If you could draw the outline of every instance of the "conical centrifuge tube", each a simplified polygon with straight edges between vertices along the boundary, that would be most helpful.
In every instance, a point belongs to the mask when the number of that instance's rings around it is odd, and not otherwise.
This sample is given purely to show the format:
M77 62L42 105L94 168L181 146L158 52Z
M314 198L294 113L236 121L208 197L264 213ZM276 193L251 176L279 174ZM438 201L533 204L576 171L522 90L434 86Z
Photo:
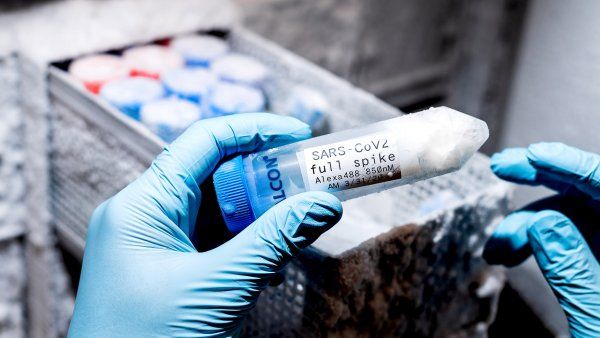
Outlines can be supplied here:
M447 107L439 107L379 122L362 127L334 133L271 149L238 156L222 164L214 173L213 179L221 212L228 228L233 233L238 233L275 204L291 196L307 191L324 191L334 194L342 201L445 174L460 169L488 138L489 132L485 122Z

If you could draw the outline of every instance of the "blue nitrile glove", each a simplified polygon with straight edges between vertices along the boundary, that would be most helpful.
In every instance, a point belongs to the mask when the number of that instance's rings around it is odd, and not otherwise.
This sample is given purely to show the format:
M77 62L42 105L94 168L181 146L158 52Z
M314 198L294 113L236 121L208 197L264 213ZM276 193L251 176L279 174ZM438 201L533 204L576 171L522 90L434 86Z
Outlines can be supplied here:
M314 241L340 219L342 211L341 203L332 195L322 192L309 192L292 197L275 206L234 238L212 250L198 253L190 239L194 231L202 195L198 185L210 176L220 160L235 153L252 151L308 138L311 134L308 126L296 119L268 114L243 114L200 121L193 125L158 156L149 169L131 184L97 208L90 220L81 276L74 313L69 332L71 337L118 337L229 336L238 334L244 317L255 304L260 293L292 257Z
M565 312L567 316L571 332L574 337L600 337L600 264L581 233L587 234L593 249L598 249L600 213L600 156L558 143L539 143L531 145L526 149L520 148L507 149L491 158L491 167L495 174L506 180L527 185L544 185L559 192L559 196L537 202L508 216L497 228L485 247L484 256L489 263L511 266L521 263L532 253Z

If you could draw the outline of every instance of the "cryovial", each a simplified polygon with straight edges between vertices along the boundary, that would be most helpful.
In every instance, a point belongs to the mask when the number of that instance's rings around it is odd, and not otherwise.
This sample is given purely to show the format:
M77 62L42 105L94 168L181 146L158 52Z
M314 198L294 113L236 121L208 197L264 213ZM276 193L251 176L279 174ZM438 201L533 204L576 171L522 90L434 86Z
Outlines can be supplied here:
M167 142L171 142L176 138L188 127L200 118L200 110L198 106L186 100L170 97L172 98L163 99L146 104L141 108L140 117L141 122L145 124L148 128L161 138Z
M165 94L164 89L160 81L141 77L127 78L110 82L104 85L100 91L100 96L105 99L124 113L134 119L139 120L139 112L142 105L149 102L162 98Z
M129 76L129 69L121 57L105 54L98 54L79 58L71 63L68 70L71 75L83 83L86 88L91 92L95 94L98 94L102 86L107 82L123 78Z
M236 83L240 83L261 88L268 76L268 70L262 63L254 58L240 54L232 53L219 58L214 61L211 67L214 72L218 75L221 80Z
M306 123L310 126L313 133L322 134L325 129L327 120L326 119L329 108L329 104L325 96L310 87L302 86L296 86L291 92L287 104L287 108L289 115L298 119Z
M188 67L209 67L213 60L225 54L229 51L229 46L224 40L210 35L185 35L172 40L169 47L171 48L183 56Z
M485 122L446 107L438 107L365 126L322 136L267 150L238 156L220 165L213 175L214 185L222 215L229 230L233 233L238 233L275 204L291 196L307 191L325 191L333 194L343 201L448 173L460 169L488 138L488 129Z
M262 92L256 88L244 85L224 82L219 82L209 93L206 102L203 106L203 118L236 114L239 113L260 112L265 110L266 103L265 98Z
M173 50L167 47L156 45L147 45L145 46L135 47L128 49L123 52L123 58L130 68L130 72L131 76L139 76L157 79L165 72L174 69L181 68L186 64L182 56Z
M200 104L207 95L209 91L217 82L217 78L214 74L207 70L199 68L193 69L177 69L164 73L161 79L167 91L168 95L174 95L180 98L185 99Z

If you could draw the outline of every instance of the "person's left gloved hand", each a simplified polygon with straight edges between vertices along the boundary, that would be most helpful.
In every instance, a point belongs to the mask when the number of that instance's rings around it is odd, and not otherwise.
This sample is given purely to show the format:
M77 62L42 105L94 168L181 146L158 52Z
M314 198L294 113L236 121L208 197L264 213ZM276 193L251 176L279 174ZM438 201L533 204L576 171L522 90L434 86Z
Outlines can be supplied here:
M195 226L202 195L198 185L209 177L221 159L239 152L248 152L308 138L311 134L308 126L295 119L267 114L245 114L235 116L198 121L160 154L147 171L123 190L97 208L90 221L81 276L74 313L69 332L72 337L230 336L239 333L244 317L254 305L260 293L293 256L314 241L340 219L342 211L341 203L332 195L321 192L312 192L296 195L276 205L234 238L214 249L198 253L190 239L196 232Z
M488 263L512 266L519 264L532 254L535 258L545 278L555 294L567 317L571 333L575 337L600 337L600 265L597 259L600 236L598 225L600 218L600 155L590 153L559 143L537 143L526 148L517 148L507 149L493 156L491 160L491 168L497 176L506 180L527 185L543 185L557 191L559 195L538 201L509 215L496 229L486 245L483 254ZM584 234L588 236L591 249L586 242Z

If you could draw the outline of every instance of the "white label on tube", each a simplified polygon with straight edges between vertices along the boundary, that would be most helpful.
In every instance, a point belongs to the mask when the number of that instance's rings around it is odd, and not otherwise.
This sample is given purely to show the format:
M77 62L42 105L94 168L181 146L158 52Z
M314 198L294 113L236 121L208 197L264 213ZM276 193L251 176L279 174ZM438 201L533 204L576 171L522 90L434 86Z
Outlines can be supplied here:
M405 173L402 165L406 163L406 152L401 150L398 146L397 137L392 132L381 132L330 144L308 148L297 154L304 157L307 182L309 190L315 190L333 192L404 178Z

